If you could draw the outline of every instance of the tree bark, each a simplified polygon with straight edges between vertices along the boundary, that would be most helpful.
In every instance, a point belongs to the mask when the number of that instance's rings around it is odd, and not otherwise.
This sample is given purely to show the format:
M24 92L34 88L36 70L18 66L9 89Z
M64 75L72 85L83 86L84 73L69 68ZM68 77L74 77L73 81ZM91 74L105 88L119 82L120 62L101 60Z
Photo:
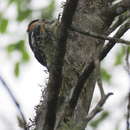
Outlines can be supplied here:
M67 44L66 51L64 59L64 64L62 74L62 86L59 95L59 103L57 107L56 122L56 124L59 117L63 123L60 123L59 127L56 129L61 129L65 126L63 125L67 120L76 122L73 124L71 124L71 128L75 127L75 123L78 123L84 120L84 119L87 115L89 111L94 91L95 85L97 79L96 74L97 76L95 69L93 72L87 80L81 93L77 104L73 113L69 117L60 118L64 110L64 104L69 101L69 100L78 81L79 76L81 75L85 68L91 61L96 59L101 51L102 51L104 41L103 40L99 40L88 36L83 36L83 35L76 32L69 30L69 35L67 39ZM75 27L81 28L83 30L87 30L98 33L99 34L105 34L108 28L113 20L114 17L109 18L108 16L103 15L100 13L102 8L106 7L108 3L104 0L79 0L78 6L77 8L74 16L72 25ZM35 130L44 130L43 125L45 120L46 97L44 97L43 101L42 101L37 110L35 120L36 126Z

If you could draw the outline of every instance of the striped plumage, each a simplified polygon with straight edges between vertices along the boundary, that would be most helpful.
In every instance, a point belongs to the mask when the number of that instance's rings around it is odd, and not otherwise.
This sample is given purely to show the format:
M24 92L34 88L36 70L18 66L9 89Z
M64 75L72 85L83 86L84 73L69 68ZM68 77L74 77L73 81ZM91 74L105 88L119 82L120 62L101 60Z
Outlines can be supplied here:
M54 49L54 45L55 39L54 41L55 33L54 35L53 25L54 21L47 21L43 19L39 19L32 21L28 26L28 30L27 28L29 43L30 47L34 54L36 58L43 66L47 67L48 70L49 68L50 63L51 65L51 60L53 59L52 57L54 53L55 47Z

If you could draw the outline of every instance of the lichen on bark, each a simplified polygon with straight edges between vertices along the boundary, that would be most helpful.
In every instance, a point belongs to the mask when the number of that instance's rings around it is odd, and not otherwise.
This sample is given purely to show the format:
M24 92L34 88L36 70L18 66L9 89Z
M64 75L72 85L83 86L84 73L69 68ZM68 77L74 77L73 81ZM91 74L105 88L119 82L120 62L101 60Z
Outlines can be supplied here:
M83 35L76 32L69 31L69 35L67 41L66 53L65 53L63 70L62 75L63 76L62 85L59 95L59 99L58 100L63 102L58 106L57 107L57 113L56 120L58 119L64 110L64 106L62 107L63 104L68 101L78 80L79 77L84 70L85 67L96 57L98 56L101 51L103 46L104 41L103 40L99 40L88 36L83 36ZM106 6L106 2L102 0L79 0L78 6L75 13L73 20L72 25L80 28L84 30L86 29L100 34L104 34L108 28L113 19L110 20L110 19L106 17L101 15L100 12L101 8ZM75 109L71 117L69 117L69 120L71 120L75 122L74 124L82 121L88 113L90 108L91 102L93 96L96 80L96 71L93 71L93 72L88 79L87 79ZM46 100L44 98L43 100L37 111L36 119L36 130L42 130L42 127L44 123L45 117ZM61 122L59 129L63 127Z

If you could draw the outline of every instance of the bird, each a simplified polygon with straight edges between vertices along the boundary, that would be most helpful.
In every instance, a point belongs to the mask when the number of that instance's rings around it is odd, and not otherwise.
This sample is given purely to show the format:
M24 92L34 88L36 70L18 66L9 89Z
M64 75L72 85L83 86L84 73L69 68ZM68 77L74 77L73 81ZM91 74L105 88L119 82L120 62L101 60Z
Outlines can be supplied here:
M57 20L48 21L50 20L41 19L38 19L31 21L28 26L27 30L28 36L29 45L31 49L34 54L35 58L37 59L40 64L44 66L49 70L49 66L51 65L54 53L55 53L56 43L55 45L56 41L56 33L55 35L56 31L55 26L57 26L56 21Z

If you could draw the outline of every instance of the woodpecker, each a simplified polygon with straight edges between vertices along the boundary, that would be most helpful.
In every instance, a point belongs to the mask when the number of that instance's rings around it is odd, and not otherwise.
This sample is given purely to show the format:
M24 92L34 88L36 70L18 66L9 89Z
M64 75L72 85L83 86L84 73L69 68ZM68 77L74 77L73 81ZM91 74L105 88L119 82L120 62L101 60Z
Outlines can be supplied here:
M56 47L57 35L57 29L58 27L57 20L52 21L48 21L43 19L36 19L29 23L27 31L28 33L28 38L30 47L34 54L34 55L39 62L49 70L49 68L51 64L55 51Z

